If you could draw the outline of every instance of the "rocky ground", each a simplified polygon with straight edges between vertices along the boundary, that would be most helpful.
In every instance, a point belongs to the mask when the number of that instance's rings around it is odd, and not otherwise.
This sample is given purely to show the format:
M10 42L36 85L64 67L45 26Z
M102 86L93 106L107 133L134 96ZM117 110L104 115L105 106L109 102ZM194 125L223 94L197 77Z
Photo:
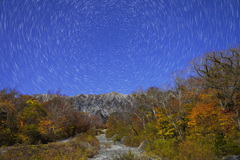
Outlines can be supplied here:
M114 143L111 139L107 139L105 135L106 134L100 134L102 135L98 135L97 137L100 143L100 147L101 147L98 154L93 158L90 158L90 160L113 160L115 156L116 157L120 155L129 153L130 151L135 154L137 155L141 153L138 150L138 148L130 147L128 147L122 144L118 143L114 144Z

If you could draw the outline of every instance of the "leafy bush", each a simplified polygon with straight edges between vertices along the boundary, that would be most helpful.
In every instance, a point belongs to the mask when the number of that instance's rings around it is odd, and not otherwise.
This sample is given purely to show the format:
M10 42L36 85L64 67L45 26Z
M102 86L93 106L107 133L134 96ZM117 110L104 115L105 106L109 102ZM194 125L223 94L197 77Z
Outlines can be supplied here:
M150 143L149 143L148 147L146 149L147 152L151 154L153 154L162 158L173 159L174 159L175 156L176 158L177 152L176 143L177 143L176 139L159 139L154 141Z
M139 147L139 146L144 140L143 141L144 138L140 135L136 136L132 136L126 139L124 143L125 145L133 147Z
M135 154L133 154L130 150L128 153L124 154L120 154L114 157L114 160L140 160L140 157Z
M107 138L114 136L112 135L116 134L116 132L112 130L108 129L107 128L105 135L106 133L106 137L109 137Z
M36 144L41 138L41 136L38 130L38 129L37 125L33 124L27 124L23 126L22 131L23 139L21 139L22 141L23 143L23 141L28 144Z
M121 141L121 137L117 134L113 136L113 141L114 143L117 142Z
M88 160L88 157L93 157L96 153L97 155L97 150L99 146L99 143L96 137L90 136L92 135L82 134L78 136L77 135L76 139L65 143L51 143L47 144L31 145L26 145L16 146L8 148L3 148L5 151L1 158L4 160L12 159L17 160L22 160L37 159L42 160L47 159L52 160L59 159L63 160L76 159Z
M224 139L224 135L220 133L217 133L215 137L214 144L215 153L218 155L224 155L225 153L225 149L224 149L226 145L226 140Z
M228 141L224 147L223 145L223 151L225 151L226 155L240 155L240 141Z
M4 145L8 146L12 145L16 142L16 138L14 134L13 133L9 128L0 128L0 146L4 146Z
M78 142L88 142L90 144L96 149L100 146L100 144L98 140L95 136L96 135L92 135L85 133L83 133L75 137L75 141Z
M205 160L207 159L216 160L220 158L215 154L214 149L214 144L211 140L204 138L198 137L200 138L194 138L194 139L191 137L184 141L185 142L180 143L179 148L179 152L178 159L187 160L192 159Z
M138 155L134 153L133 154L130 150L129 152L124 154L120 154L112 158L115 160L150 160L153 158L151 158L146 155Z

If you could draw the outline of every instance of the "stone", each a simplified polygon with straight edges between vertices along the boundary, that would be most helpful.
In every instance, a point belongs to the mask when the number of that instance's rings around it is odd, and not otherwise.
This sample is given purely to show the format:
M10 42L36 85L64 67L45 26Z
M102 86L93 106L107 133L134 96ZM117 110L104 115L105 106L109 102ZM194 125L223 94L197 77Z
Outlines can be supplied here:
M89 150L94 150L90 143L86 142L81 142L80 144L85 148Z
M240 160L240 155L230 155L232 156L227 156L223 157L223 160Z

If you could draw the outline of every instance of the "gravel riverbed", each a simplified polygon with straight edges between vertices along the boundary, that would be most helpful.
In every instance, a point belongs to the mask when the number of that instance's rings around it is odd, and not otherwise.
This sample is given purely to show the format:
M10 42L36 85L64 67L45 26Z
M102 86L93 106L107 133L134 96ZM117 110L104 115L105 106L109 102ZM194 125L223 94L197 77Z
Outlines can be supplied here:
M98 135L97 137L100 143L100 149L95 157L91 158L88 159L91 160L113 160L114 158L115 157L120 155L123 154L129 153L131 150L131 152L136 154L140 154L137 150L137 148L132 147L128 147L122 144L118 143L114 144L114 143L111 139L107 139L105 134L100 134L102 135Z

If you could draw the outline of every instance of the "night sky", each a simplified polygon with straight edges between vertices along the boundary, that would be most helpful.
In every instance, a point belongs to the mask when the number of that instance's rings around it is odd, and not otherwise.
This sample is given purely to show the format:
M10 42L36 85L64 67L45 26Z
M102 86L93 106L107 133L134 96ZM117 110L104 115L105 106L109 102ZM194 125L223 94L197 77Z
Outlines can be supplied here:
M177 70L185 69L191 59L210 51L226 49L232 46L236 46L240 41L240 0L234 0L0 0L0 88L16 88L21 94L39 94L60 89L62 93L71 96L81 94L95 94L108 93L114 91L125 94L129 94L141 87L160 86L171 82L171 73Z

